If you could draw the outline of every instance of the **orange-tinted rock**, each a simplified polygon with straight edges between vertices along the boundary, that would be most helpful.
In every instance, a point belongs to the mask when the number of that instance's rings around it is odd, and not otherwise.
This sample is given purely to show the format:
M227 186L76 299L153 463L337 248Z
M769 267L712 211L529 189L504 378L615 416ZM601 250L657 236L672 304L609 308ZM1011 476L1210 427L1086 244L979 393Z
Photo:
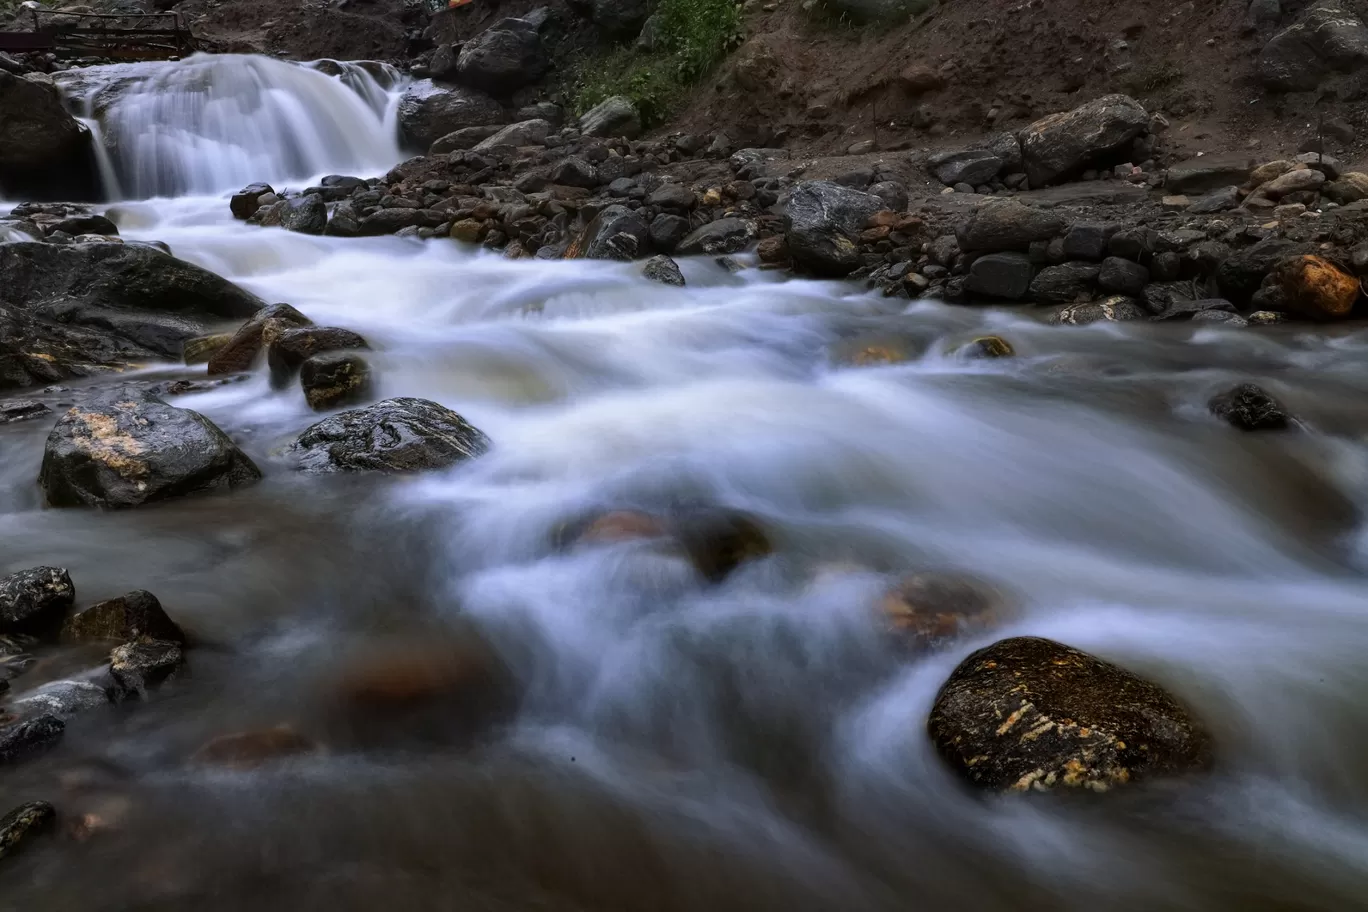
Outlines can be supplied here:
M602 515L592 520L577 537L578 542L589 544L609 544L635 540L656 538L668 535L668 529L663 520L650 514L636 511L614 511Z
M1344 319L1349 316L1360 293L1360 281L1325 258L1309 254L1286 258L1276 266L1274 273L1290 309L1308 318L1325 321Z
M272 728L238 733L217 737L208 742L193 755L191 762L240 770L254 769L274 760L318 751L317 743L286 725L281 725Z
M880 607L889 629L913 648L935 648L960 637L976 635L1001 625L1011 615L1006 601L1000 592L990 585L973 577L954 573L933 571L909 574L901 578L883 597Z

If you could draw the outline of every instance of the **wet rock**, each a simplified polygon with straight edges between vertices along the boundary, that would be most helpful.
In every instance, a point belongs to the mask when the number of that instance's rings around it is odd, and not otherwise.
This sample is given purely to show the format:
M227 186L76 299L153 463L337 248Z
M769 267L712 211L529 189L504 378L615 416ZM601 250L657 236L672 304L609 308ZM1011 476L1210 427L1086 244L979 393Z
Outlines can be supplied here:
M233 334L230 340L219 348L207 361L207 372L211 376L250 370L262 349L277 337L290 329L311 325L311 321L296 309L287 304L275 304L262 310Z
M602 210L589 224L566 251L565 259L598 259L630 261L646 254L649 250L649 228L639 213L621 205L612 205Z
M979 257L972 263L964 288L969 293L1010 300L1019 300L1026 295L1033 277L1033 266L1028 256L1020 253L994 253Z
M52 414L52 409L44 403L33 400L11 400L0 403L0 424L7 424L47 417Z
M1167 191L1174 194L1204 194L1231 186L1238 187L1249 179L1254 164L1246 155L1214 155L1192 159L1170 166L1167 172L1164 186Z
M285 330L271 342L267 349L267 358L273 388L284 388L299 370L303 363L314 356L330 352L368 350L369 346L363 337L350 330L333 327L304 326Z
M456 413L430 401L411 398L396 398L329 417L306 430L290 448L301 470L313 473L356 471L406 472L443 468L483 454L491 446L488 438Z
M182 360L188 366L207 364L214 354L222 350L234 337L234 333L216 333L187 339L182 346Z
M948 186L953 186L960 183L966 183L976 186L988 183L998 176L1004 164L1002 159L987 149L972 149L967 150L939 153L934 155L928 160L928 165L938 181Z
M1109 257L1103 261L1098 276L1098 284L1105 290L1120 294L1131 295L1139 295L1150 280L1149 270L1136 262L1116 257Z
M13 855L51 828L56 818L56 812L52 805L44 801L35 801L18 806L7 813L0 821L0 859Z
M75 642L107 639L125 642L145 637L180 643L185 641L184 634L178 626L165 612L157 598L150 592L138 590L113 599L100 602L87 607L67 618L62 628L62 639Z
M1164 321L1197 318L1200 314L1221 313L1235 314L1236 308L1232 302L1219 298L1193 299L1185 295L1165 294L1166 286L1156 283L1145 288L1145 298L1146 304L1156 320Z
M723 509L703 509L685 513L673 519L670 525L672 535L681 545L700 574L710 582L719 583L743 563L770 555L775 549L763 526L755 518L738 511Z
M0 631L7 634L22 633L40 633L55 629L61 624L62 618L74 603L75 593L74 586L65 568L38 567L11 574L0 579Z
M622 137L633 139L640 135L642 126L639 113L631 100L623 96L614 96L605 100L582 116L579 123L582 134L586 137Z
M684 287L686 283L683 275L677 263L669 257L664 255L659 255L647 261L643 269L643 275L646 279L668 285L679 287Z
M357 237L361 234L360 219L353 203L348 200L344 200L335 206L324 230L324 235L336 237Z
M1208 403L1208 408L1213 415L1242 431L1285 430L1291 424L1291 417L1285 408L1277 399L1254 383L1244 383L1213 396Z
M1279 262L1273 274L1282 292L1283 301L1289 309L1314 320L1331 321L1349 318L1360 292L1359 280L1328 260L1315 255L1292 256Z
M314 411L323 411L339 407L358 404L371 396L373 383L371 370L367 361L358 354L342 352L328 352L308 358L300 367L300 382L308 404Z
M1284 323L1288 321L1287 315L1279 312L1269 311L1257 311L1248 315L1246 319L1250 326L1261 326L1276 325Z
M790 196L785 217L785 239L794 264L818 275L836 277L846 276L861 264L857 240L871 216L883 209L883 202L877 197L825 181L808 181L796 186Z
M1305 245L1278 237L1269 237L1246 249L1237 252L1228 258L1218 267L1216 276L1221 295L1239 304L1248 301L1259 289L1265 278L1281 260L1311 251L1310 245Z
M737 253L747 248L755 238L758 232L753 221L740 218L724 218L702 226L685 237L678 245L676 253L681 256L704 255L715 256Z
M1317 191L1326 181L1326 175L1320 171L1308 169L1296 169L1285 173L1260 187L1259 192L1270 199L1277 200L1294 193L1306 191Z
M1216 309L1195 312L1191 317L1191 323L1221 324L1231 328L1242 328L1248 325L1248 321L1238 314Z
M65 724L60 718L50 714L46 714L16 722L0 727L0 765L25 761L50 749L64 736Z
M125 697L145 698L148 691L173 677L184 665L183 650L177 643L152 639L143 639L136 642L125 644L115 648L110 655L110 672Z
M686 187L676 183L665 183L650 194L646 201L648 205L668 210L686 212L694 208L698 204L697 195Z
M428 155L440 155L458 151L470 150L492 137L498 135L505 128L495 124L479 126L463 127L440 137L432 143L428 150Z
M1213 763L1210 738L1183 706L1158 686L1111 663L1050 640L1022 636L1001 641L974 653L956 668L938 694L927 725L932 740L945 761L972 785L993 792L1047 791L1058 788L1081 788L1101 793L1122 785L1203 771Z
M261 197L268 195L274 195L275 191L270 185L262 183L254 183L235 194L230 199L230 209L233 216L240 220L246 220L256 213L259 207Z
M1236 209L1241 201L1239 189L1235 186L1228 186L1210 192L1192 202L1188 207L1186 211L1193 214L1211 214Z
M601 184L597 169L579 156L572 156L562 160L554 165L549 176L552 182L559 185L587 189L593 189Z
M361 236L373 236L398 233L410 230L414 232L421 228L434 228L451 219L449 213L436 210L429 210L395 207L380 209L360 220L358 231Z
M675 253L680 244L690 233L688 220L680 216L668 214L660 214L653 219L648 230L649 240L652 248L667 254Z
M885 594L880 606L885 623L904 643L918 650L940 648L958 639L979 635L1006 622L1011 617L1004 597L996 588L972 576L949 572L919 572L904 576Z
M1147 319L1149 315L1145 308L1131 298L1117 295L1093 302L1070 305L1053 314L1048 321L1052 324L1081 326L1097 322L1127 322Z
M100 397L87 404L70 409L58 422L47 439L39 480L48 504L57 507L88 506L126 508L188 495L233 489L257 482L262 475L255 465L217 426L196 412L170 406L150 394L128 391Z
M1063 239L1063 252L1065 257L1071 260L1101 260L1106 254L1108 241L1116 232L1118 226L1102 223L1076 223L1069 228Z
M227 768L239 771L255 770L274 761L318 752L320 748L317 742L284 725L272 728L238 733L216 737L201 747L191 758L191 762L201 765Z
M109 704L111 700L109 690L91 682L66 680L47 683L12 703L11 710L25 717L50 716L65 721L83 712Z
M560 529L556 537L557 543L563 546L595 546L614 545L622 543L667 538L670 534L669 523L664 519L646 512L631 510L613 510L573 522Z
M1099 158L1127 146L1149 128L1149 113L1135 100L1123 95L1107 95L1084 104L1067 113L1054 114L1037 121L1023 130L1020 137L1026 173L1032 187L1042 187L1079 172Z
M89 175L80 173L89 170L91 139L89 131L67 112L60 91L45 77L31 79L0 70L0 123L4 123L4 142L0 144L0 192L0 196L28 198L43 186L70 192L57 194L62 198L80 198L88 191Z
M544 144L552 129L551 124L545 120L536 119L515 123L501 129L478 142L473 148L477 151L487 151L503 146L523 147L528 146L536 146Z
M1032 300L1043 303L1067 304L1092 299L1100 269L1096 263L1082 262L1070 262L1041 269L1030 284L1029 293Z
M536 24L524 19L510 18L498 21L463 46L455 65L457 81L496 96L506 96L525 86L537 81L547 70L549 59L542 44Z
M1276 92L1299 92L1316 90L1332 72L1349 73L1368 63L1368 29L1349 5L1338 0L1323 1L1312 5L1295 24L1275 35L1263 49L1258 66L1259 77L1266 89Z
M498 125L507 122L504 110L493 98L472 88L451 86L438 86L429 79L416 80L405 92L399 103L398 116L402 141L412 149L427 150L439 139L465 127Z
M1053 213L1011 200L989 202L975 210L956 232L960 249L966 251L992 252L1016 250L1026 250L1032 242L1049 240L1064 230L1063 221Z
M955 351L958 355L972 360L985 359L992 359L1015 356L1015 352L1011 344L1001 336L991 335L974 338Z
M322 235L327 224L328 216L326 204L319 196L305 195L284 201L280 216L280 225L287 230L310 235Z

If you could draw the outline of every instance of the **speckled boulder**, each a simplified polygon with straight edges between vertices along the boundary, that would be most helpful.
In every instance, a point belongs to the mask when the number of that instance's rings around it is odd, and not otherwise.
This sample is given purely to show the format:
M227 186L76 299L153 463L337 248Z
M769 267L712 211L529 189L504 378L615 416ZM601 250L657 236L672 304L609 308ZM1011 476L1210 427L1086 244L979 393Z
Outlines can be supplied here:
M0 633L29 632L59 625L63 614L74 604L75 590L66 569L51 567L39 567L22 571L0 578Z
M179 626L166 614L159 601L152 593L140 590L88 606L67 619L62 630L63 639L74 642L106 639L124 642L147 636L183 644L185 637Z
M35 801L16 807L0 819L0 859L17 852L25 844L44 831L55 819L56 814L52 805L43 801Z

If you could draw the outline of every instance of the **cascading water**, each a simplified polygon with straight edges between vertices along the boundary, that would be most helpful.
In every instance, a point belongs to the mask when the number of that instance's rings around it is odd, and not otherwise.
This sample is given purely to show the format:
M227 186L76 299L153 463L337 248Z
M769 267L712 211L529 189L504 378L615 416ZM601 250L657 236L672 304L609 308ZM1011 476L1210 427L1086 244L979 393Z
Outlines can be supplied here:
M86 121L96 129L97 153L110 199L138 199L228 192L269 174L275 180L301 179L328 172L363 173L389 168L400 156L391 114L402 77L388 65L320 61L310 65L298 65L255 56L198 54L184 61L114 65L67 72L60 80L68 95L79 98Z
M256 488L122 513L40 510L35 484L48 421L0 427L0 571L51 563L69 568L83 603L137 588L152 590L195 639L188 676L138 704L74 718L59 749L0 778L0 810L40 796L55 803L76 834L4 862L6 903L17 909L357 912L371 908L662 912L1316 912L1362 908L1368 875L1368 585L1360 529L1368 467L1368 334L1133 325L1051 328L1023 310L895 302L845 286L685 260L686 289L642 281L638 263L512 261L443 240L312 237L233 222L221 195L112 206L125 238L168 242L176 254L369 340L381 395L429 397L461 412L495 441L490 454L453 470L404 480L299 478L280 449L315 420L297 390L273 390L264 375L177 399L233 434L267 473ZM971 649L1015 633L1049 636L1125 664L1172 689L1209 724L1220 750L1216 772L1179 788L1054 801L983 799L950 776L928 742L924 722L938 686ZM101 115L117 149L147 147L157 167L114 156L130 197L393 164L379 102L320 72L247 57L109 70L132 74ZM708 587L676 555L631 541L560 551L556 530L593 507L653 509L693 500L745 509L774 533L780 552ZM340 684L378 651L404 656L385 681L399 694L478 633L524 686L514 721L474 745L463 737L460 700L443 701L432 716L362 717L339 712ZM922 568L956 568L1001 584L1021 613L1002 630L919 660L889 647L875 606L895 573ZM247 771L198 766L186 758L213 736L287 723L330 748ZM1269 385L1305 423L1297 433L1241 436L1205 414L1210 390L1251 377ZM828 355L841 341L871 329L902 334L917 355L900 366L841 368ZM1009 338L1015 357L972 361L952 352L983 331ZM12 682L13 692L100 664L95 650L84 660L58 659Z

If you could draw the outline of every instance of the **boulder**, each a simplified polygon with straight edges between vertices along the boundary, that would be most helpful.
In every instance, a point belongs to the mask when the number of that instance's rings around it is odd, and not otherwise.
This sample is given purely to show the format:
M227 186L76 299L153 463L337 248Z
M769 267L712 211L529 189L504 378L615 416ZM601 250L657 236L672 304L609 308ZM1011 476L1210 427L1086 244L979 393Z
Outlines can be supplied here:
M1330 261L1318 256L1309 254L1289 257L1279 262L1272 273L1282 292L1283 301L1290 310L1314 320L1329 321L1349 318L1360 292L1360 281Z
M397 108L401 139L406 146L419 150L428 150L437 140L462 128L498 125L506 122L505 110L495 99L477 90L466 87L438 86L429 79L415 81L404 93Z
M1148 319L1149 313L1138 302L1128 297L1116 295L1098 301L1070 305L1051 315L1049 320L1050 324L1079 326L1099 322L1126 322Z
M510 96L519 89L540 79L549 66L549 60L535 24L524 19L508 18L495 23L463 46L455 65L455 80L498 97Z
M495 124L493 125L465 127L456 130L441 137L432 143L428 150L428 155L439 155L446 154L456 151L472 150L489 138L497 135L505 128Z
M624 96L613 96L600 103L581 117L579 125L583 135L587 137L622 137L633 139L640 135L642 128L640 115L632 101Z
M648 205L662 209L686 212L694 208L698 202L697 194L678 183L670 182L663 184L649 194L646 201Z
M883 209L883 201L873 195L825 181L809 181L798 184L790 195L785 216L785 239L794 264L820 276L843 277L861 265L857 239L872 215Z
M280 214L280 225L287 230L310 235L322 235L326 227L328 219L327 206L320 197L313 195L306 195L286 200Z
M990 252L1025 250L1035 241L1047 241L1064 231L1064 222L1053 213L1012 200L991 201L977 208L957 231L958 244L962 251Z
M179 626L167 616L159 601L152 593L139 590L86 607L65 620L61 633L63 639L72 642L96 640L113 640L125 642L145 636L180 643L186 640Z
M599 186L600 181L597 169L591 164L578 156L571 156L557 162L552 168L549 175L551 181L556 185L582 188L591 190Z
M408 472L447 467L461 461L482 455L491 446L488 438L456 413L430 401L411 398L397 398L332 416L307 429L289 449L302 471L313 473L356 471Z
M1064 304L1092 300L1100 268L1096 263L1078 262L1068 262L1042 269L1031 282L1029 289L1031 299L1041 303Z
M50 188L58 198L89 198L93 158L90 132L66 110L60 91L45 77L28 78L0 70L0 122L4 138L0 145L0 197L33 199L36 192Z
M39 567L22 571L0 578L0 633L38 633L54 630L60 625L65 614L74 603L75 590L66 569L52 567Z
M53 411L47 404L34 400L10 400L0 403L0 424L7 424L49 417Z
M965 291L972 294L1017 301L1024 297L1030 287L1034 267L1026 254L1008 252L989 254L976 258L970 267L968 276L964 286Z
M250 320L236 331L228 342L220 347L207 361L207 373L212 376L250 370L263 348L291 329L310 325L311 321L289 304L275 304L260 311Z
M1073 175L1102 157L1126 147L1149 127L1149 113L1132 98L1122 95L1107 95L1084 104L1067 113L1050 115L1026 127L1019 136L1027 175L1032 187L1042 187Z
M683 275L677 263L668 256L658 255L647 261L643 268L643 277L649 280L677 287L684 287L686 283Z
M612 205L601 211L589 224L565 252L565 259L601 259L630 261L645 255L649 250L649 227L638 212L621 205Z
M45 714L0 726L0 765L19 762L29 759L55 746L64 734L65 723L55 715Z
M545 120L535 119L512 124L499 130L478 142L473 148L477 151L486 151L502 146L524 147L544 144L552 129L551 124ZM468 128L472 129L489 129L487 128ZM441 139L434 147L441 143Z
M928 161L928 165L935 177L943 184L950 186L960 183L966 183L976 186L988 183L998 176L1004 165L1002 158L987 149L971 149L934 154Z
M336 204L324 230L324 235L338 237L355 237L361 234L360 221L355 205L349 200L345 200Z
M1104 792L1123 785L1204 771L1212 765L1211 738L1183 706L1159 686L1116 665L1054 641L1030 636L1003 640L972 654L956 668L935 698L927 729L937 750L953 770L976 787L993 792L1049 791L1058 788Z
M1336 180L1323 185L1320 192L1334 202L1344 205L1368 198L1368 174L1361 172L1348 172L1343 174Z
M44 801L34 801L16 807L0 818L0 859L15 854L51 827L56 820L56 812L52 805Z
M329 352L364 350L369 349L369 345L363 337L353 331L332 327L303 326L284 330L267 347L267 360L270 372L272 386L277 389L284 388L297 372L303 363L314 356Z
M1331 73L1350 73L1368 63L1368 28L1349 4L1338 0L1323 0L1312 5L1296 23L1275 35L1262 50L1258 65L1259 77L1266 89L1276 92L1315 91Z
M111 694L107 689L97 684L85 681L62 680L47 683L11 703L10 709L24 718L43 716L54 717L64 722L83 712L108 705L111 701Z
M1282 430L1290 426L1291 418L1287 410L1277 399L1254 383L1243 383L1213 396L1208 403L1210 413L1241 431Z
M1171 194L1201 194L1227 187L1244 185L1249 178L1255 163L1245 154L1218 154L1191 159L1172 165L1167 169L1164 187Z
M754 240L757 234L757 229L753 221L733 217L720 219L702 226L692 232L679 243L675 252L679 255L687 256L698 255L727 255L739 252L747 248Z
M125 697L146 698L148 690L172 678L185 663L181 646L175 642L144 638L137 641L116 647L110 654L110 672Z
M1222 296L1238 304L1248 302L1259 289L1265 278L1280 261L1312 250L1312 246L1276 237L1267 238L1246 249L1237 252L1221 263L1216 272L1217 283Z
M1083 222L1071 225L1063 239L1063 256L1070 260L1102 260L1106 254L1109 240L1116 232L1119 226L1106 223Z
M1289 194L1305 191L1318 191L1326 181L1326 176L1322 171L1300 168L1289 171L1259 187L1258 192L1271 199L1277 200Z
M252 461L212 422L195 412L170 406L151 394L132 390L101 397L65 412L47 438L39 479L47 503L53 507L94 506L109 508L131 507L178 497L241 487L256 482L262 475Z
M323 411L339 407L358 404L371 396L373 386L372 373L368 362L359 354L343 352L327 352L310 357L300 366L300 383L309 407L316 411Z
M373 236L397 233L406 229L435 228L450 220L450 213L438 210L393 207L380 209L360 220L357 233L362 236Z
M674 253L680 244L690 233L688 220L680 216L662 213L654 218L650 224L648 233L651 247L656 250L665 253Z
M1120 257L1109 257L1103 260L1098 276L1098 285L1105 290L1124 295L1139 295L1150 280L1149 270L1141 264Z

